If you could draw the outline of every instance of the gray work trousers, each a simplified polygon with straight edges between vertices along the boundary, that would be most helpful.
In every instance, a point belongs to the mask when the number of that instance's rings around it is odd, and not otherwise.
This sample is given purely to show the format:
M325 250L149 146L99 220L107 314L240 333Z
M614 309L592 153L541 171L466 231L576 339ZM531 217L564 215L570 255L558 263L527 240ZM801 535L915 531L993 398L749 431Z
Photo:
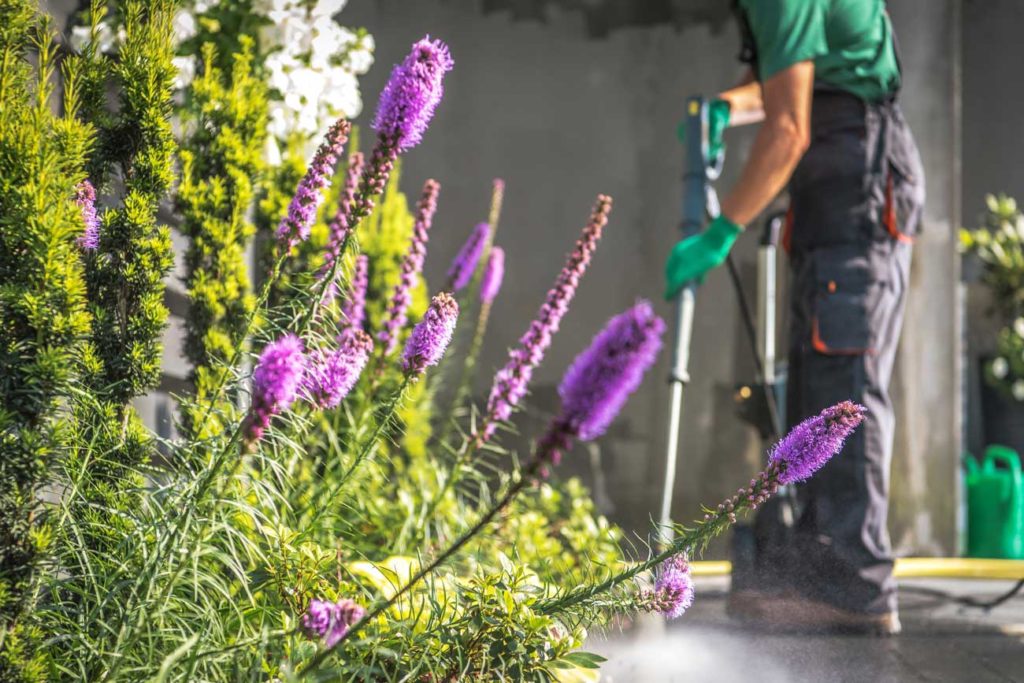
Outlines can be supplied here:
M776 504L763 508L756 523L757 566L805 596L852 611L878 613L896 609L892 551L887 528L888 499L895 419L889 388L908 288L913 235L918 231L924 199L923 171L916 145L896 103L868 104L843 93L816 92L812 106L812 143L790 182L790 218L785 241L792 262L790 339L786 413L789 427L837 402L850 399L867 407L867 418L836 457L807 482L796 487L794 528L783 531Z

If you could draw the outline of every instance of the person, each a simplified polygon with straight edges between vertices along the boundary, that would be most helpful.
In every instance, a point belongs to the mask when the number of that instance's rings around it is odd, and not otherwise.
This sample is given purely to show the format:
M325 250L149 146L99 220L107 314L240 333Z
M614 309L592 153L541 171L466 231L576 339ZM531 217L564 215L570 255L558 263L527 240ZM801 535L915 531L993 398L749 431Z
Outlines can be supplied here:
M709 106L712 155L721 149L721 132L730 123L761 122L738 181L721 203L721 213L703 233L677 243L666 264L669 297L722 262L746 226L788 185L790 206L783 238L792 269L786 418L790 426L841 400L851 399L868 407L867 419L840 454L795 493L797 515L789 532L783 532L777 508L762 508L756 521L756 580L731 591L729 613L774 627L805 630L834 629L893 635L900 630L887 515L895 419L889 387L907 294L913 237L919 228L924 199L922 166L916 145L897 102L901 79L896 41L883 0L740 0L734 2L743 38L741 57L750 67L741 84L720 94Z

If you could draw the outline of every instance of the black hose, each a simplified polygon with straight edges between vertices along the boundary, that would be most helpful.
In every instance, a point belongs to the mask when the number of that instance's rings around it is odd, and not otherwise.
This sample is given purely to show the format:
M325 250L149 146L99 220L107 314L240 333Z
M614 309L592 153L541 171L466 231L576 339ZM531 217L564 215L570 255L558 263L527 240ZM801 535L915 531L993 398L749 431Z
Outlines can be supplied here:
M779 432L780 424L778 407L774 390L765 380L764 366L758 352L757 337L753 314L749 306L736 264L730 253L727 257L728 270L734 287L741 312L741 315L750 345L757 372L763 389L771 423L772 440L776 441L782 436Z

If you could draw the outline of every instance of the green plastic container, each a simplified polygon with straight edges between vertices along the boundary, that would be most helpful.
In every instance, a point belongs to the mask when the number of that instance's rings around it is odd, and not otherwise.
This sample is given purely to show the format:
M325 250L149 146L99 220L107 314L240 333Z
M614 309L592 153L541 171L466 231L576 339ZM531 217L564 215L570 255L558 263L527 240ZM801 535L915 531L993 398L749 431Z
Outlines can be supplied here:
M1024 478L1020 457L1017 452L1004 446L994 445L988 447L980 463L969 454L965 457L968 522L968 556L987 558L1024 559Z

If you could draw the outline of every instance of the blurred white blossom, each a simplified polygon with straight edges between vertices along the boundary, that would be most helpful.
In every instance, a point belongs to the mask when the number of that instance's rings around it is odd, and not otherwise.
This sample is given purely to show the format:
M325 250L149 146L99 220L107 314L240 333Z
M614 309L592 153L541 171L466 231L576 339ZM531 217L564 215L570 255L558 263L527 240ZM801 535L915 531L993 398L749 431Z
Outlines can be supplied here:
M1007 375L1009 371L1009 365L1007 359L1001 356L996 358L992 361L991 368L992 375L997 379L1004 379Z
M195 76L197 60L192 54L187 56L178 56L171 59L177 69L177 73L174 79L174 89L182 89L190 85Z
M1012 385L1012 394L1015 399L1019 401L1024 401L1024 380L1018 379Z
M1014 330L1019 337L1024 338L1024 317L1019 317L1014 320L1013 326Z

